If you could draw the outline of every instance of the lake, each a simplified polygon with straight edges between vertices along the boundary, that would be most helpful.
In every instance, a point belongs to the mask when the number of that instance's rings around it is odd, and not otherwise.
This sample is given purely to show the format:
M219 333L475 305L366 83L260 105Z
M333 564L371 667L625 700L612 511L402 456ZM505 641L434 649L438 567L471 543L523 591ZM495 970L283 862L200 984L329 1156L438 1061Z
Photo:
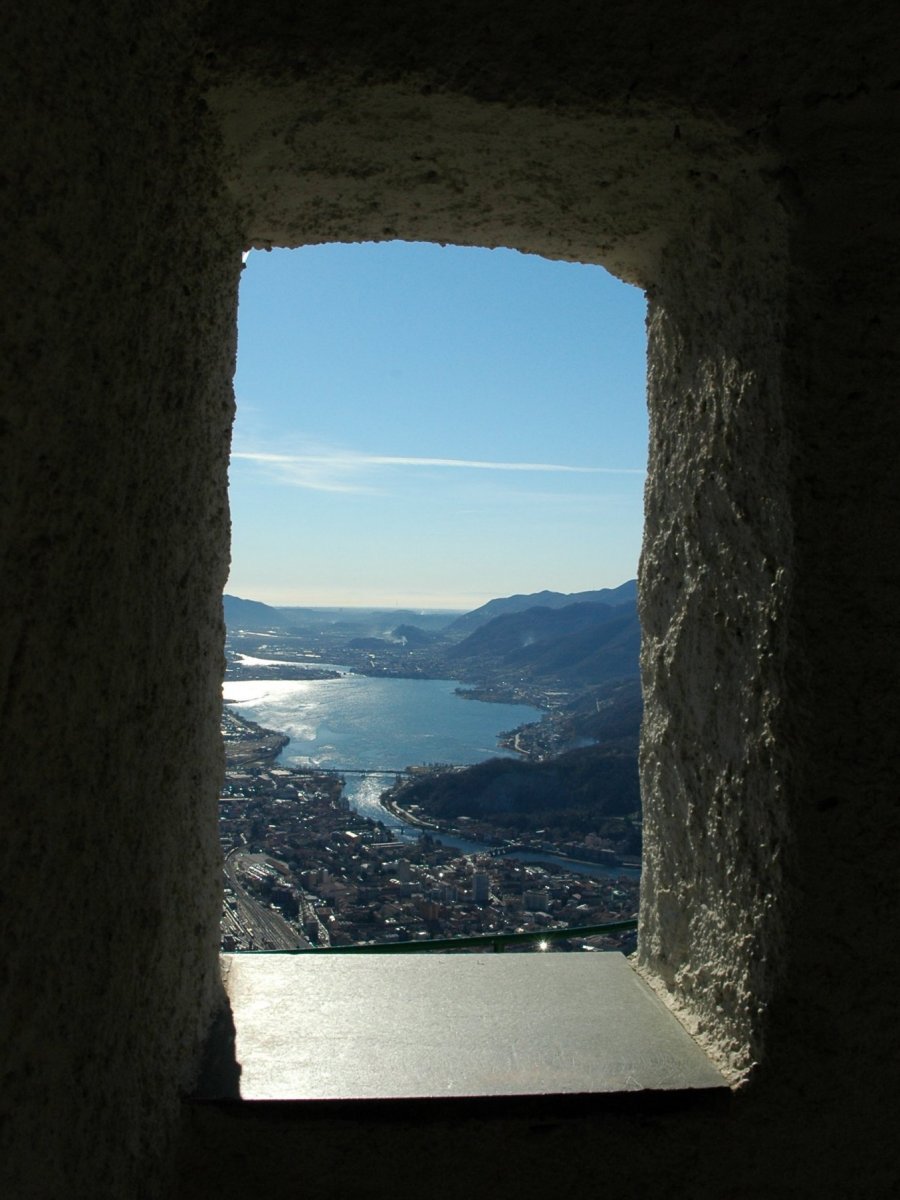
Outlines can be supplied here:
M393 783L395 770L432 761L466 766L493 757L519 757L497 746L498 734L542 717L541 710L525 705L503 704L464 699L456 693L457 681L384 678L344 673L339 679L302 681L280 680L225 680L222 694L243 716L267 728L286 733L291 739L277 760L285 766L386 772L368 777L347 776L344 794L354 809L370 819L382 821L396 836L416 840L421 832L387 812L380 804L380 794ZM591 864L572 865L572 869L595 876L638 875L638 871ZM470 855L488 848L483 844L440 833L440 840ZM546 853L518 852L517 857L525 861L566 861Z
M370 677L348 673L334 680L237 680L224 682L224 696L246 717L262 725L289 734L291 741L279 757L283 765L392 771L412 765L435 762L469 765L494 756L516 757L496 745L499 733L541 718L541 710L525 705L496 704L462 698L454 691L460 685L454 681Z

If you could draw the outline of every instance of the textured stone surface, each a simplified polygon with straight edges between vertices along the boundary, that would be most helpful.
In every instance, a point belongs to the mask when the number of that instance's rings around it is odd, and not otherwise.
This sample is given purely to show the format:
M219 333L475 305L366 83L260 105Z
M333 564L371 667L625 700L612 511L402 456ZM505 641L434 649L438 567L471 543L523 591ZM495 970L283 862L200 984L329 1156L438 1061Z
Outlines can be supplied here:
M766 163L766 155L718 122L676 113L667 104L645 105L633 113L611 104L593 111L485 104L465 95L425 93L414 80L366 87L366 122L360 122L356 86L339 77L292 82L267 90L241 76L232 85L214 87L209 100L221 118L230 153L226 166L229 187L244 211L248 240L255 246L392 239L510 247L555 258L602 263L630 281L647 282L673 208L688 212L703 207L709 172L739 180Z
M761 1019L774 987L781 951L784 860L792 832L787 791L791 751L783 735L787 608L793 575L792 516L788 493L789 446L781 365L785 295L785 222L783 212L762 188L720 204L664 256L658 287L650 304L648 393L651 435L641 576L642 659L646 707L642 743L642 791L645 813L645 854L638 956L642 971L658 982L725 1069L737 1076L760 1057Z
M743 1087L728 1115L670 1114L652 1123L623 1116L534 1128L524 1121L303 1125L192 1111L182 1160L187 1194L238 1195L300 1176L302 1193L417 1194L425 1162L440 1189L545 1196L549 1187L739 1200L782 1195L883 1196L898 1190L893 1130L896 964L885 948L897 916L896 828L898 695L896 393L898 35L896 13L885 3L712 6L705 0L409 3L225 3L38 0L3 14L3 351L1 732L6 810L2 865L4 1182L13 1196L152 1196L216 997L216 713L227 533L224 491L237 252L242 245L402 236L503 246L602 263L648 290L651 444L642 580L647 708L643 761L648 850L639 961L644 976Z
M220 757L217 715L222 664L220 603L228 533L224 464L232 408L233 298L239 261L235 235L228 227L187 71L184 23L165 5L152 17L143 5L23 5L4 15L3 182L2 482L0 686L4 821L0 850L2 1003L0 1191L18 1197L150 1195L219 990L216 961L219 872L215 817Z

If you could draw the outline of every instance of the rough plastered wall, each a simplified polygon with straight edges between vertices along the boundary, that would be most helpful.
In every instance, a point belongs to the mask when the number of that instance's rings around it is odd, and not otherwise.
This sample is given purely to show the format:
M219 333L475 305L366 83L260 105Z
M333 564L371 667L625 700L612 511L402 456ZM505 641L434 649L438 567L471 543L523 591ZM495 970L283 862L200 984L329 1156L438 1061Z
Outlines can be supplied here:
M516 1121L484 1112L425 1123L414 1116L304 1122L262 1114L193 1112L186 1179L195 1188L214 1152L221 1164L209 1191L222 1195L248 1141L265 1148L266 1178L276 1182L301 1160L310 1185L411 1196L427 1177L452 1194L534 1195L612 1186L618 1194L717 1197L887 1195L898 1179L888 1131L888 1075L879 1046L893 1048L895 970L880 941L897 905L891 844L896 773L897 647L889 531L896 515L894 368L889 295L895 252L896 21L879 5L794 7L748 4L730 14L703 3L512 4L306 6L301 21L289 4L226 5L211 62L210 102L225 131L225 175L252 245L402 236L502 246L602 263L648 290L651 447L642 581L647 719L643 750L647 856L638 966L741 1087L729 1112ZM848 891L878 919L845 930Z
M3 125L2 452L0 731L4 819L0 849L0 1105L3 1111L0 1188L9 1197L129 1197L155 1193L155 1173L171 1138L179 1091L190 1083L217 990L218 847L214 822L220 752L217 742L221 644L220 596L228 553L224 461L230 419L236 238L225 240L204 112L192 90L185 25L192 4L101 3L38 3L13 6L3 16Z
M39 1L4 16L4 371L2 727L6 809L2 850L3 1184L14 1196L153 1196L180 1089L188 1085L217 995L216 725L227 526L224 493L237 247L399 235L498 245L603 263L650 291L652 469L643 578L648 706L645 770L649 852L641 950L643 971L736 1074L759 1062L729 1112L522 1117L473 1109L426 1121L423 1113L296 1121L284 1115L192 1109L185 1128L184 1195L243 1195L262 1186L305 1194L578 1194L585 1189L737 1200L784 1195L891 1195L891 1093L896 967L884 948L895 910L897 645L892 538L896 501L895 212L896 16L880 2L783 7L751 2L728 14L704 0L585 3L235 0L205 4ZM203 70L211 113L198 106L193 73Z
M786 619L793 574L792 529L782 371L786 274L786 220L769 180L711 203L702 219L666 247L648 303L648 393L650 441L640 582L645 713L642 735L642 788L645 840L638 964L730 1077L738 1080L760 1057L764 1014L778 980L783 935L785 890L784 860L791 837L789 782L791 752L784 738Z

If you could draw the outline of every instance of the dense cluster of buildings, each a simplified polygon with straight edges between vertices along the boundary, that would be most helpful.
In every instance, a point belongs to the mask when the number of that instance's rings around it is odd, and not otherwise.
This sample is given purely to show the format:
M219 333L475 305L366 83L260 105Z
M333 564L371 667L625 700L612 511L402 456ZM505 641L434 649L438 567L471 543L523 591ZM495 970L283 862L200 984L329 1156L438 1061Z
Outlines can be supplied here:
M525 863L511 857L467 856L426 834L416 843L392 840L385 827L353 812L341 794L341 782L334 776L275 767L265 760L250 762L253 740L267 734L230 714L225 731L230 763L220 803L220 836L226 856L226 905L223 920L223 946L227 949L268 948L260 927L273 925L265 910L279 915L282 935L285 921L295 932L297 945L346 945L364 942L395 942L510 932L540 932L551 928L587 926L634 916L638 903L638 883L633 877L596 878L541 863ZM555 945L570 949L628 946L628 936L587 938L576 936ZM241 914L250 914L244 925L253 927L253 935L242 933Z

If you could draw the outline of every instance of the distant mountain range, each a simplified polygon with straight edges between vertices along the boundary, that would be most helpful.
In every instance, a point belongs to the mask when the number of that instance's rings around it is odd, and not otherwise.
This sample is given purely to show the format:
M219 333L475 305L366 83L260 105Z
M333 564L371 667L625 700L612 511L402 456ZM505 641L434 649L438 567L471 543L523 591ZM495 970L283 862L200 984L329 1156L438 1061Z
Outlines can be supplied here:
M584 604L599 604L615 607L635 604L637 595L636 580L630 580L615 588L569 594L549 591L497 598L474 610L459 616L451 613L417 613L405 610L338 609L293 607L278 608L256 601L225 594L223 600L225 623L231 633L241 630L256 632L299 630L310 628L344 631L349 636L372 636L404 641L408 644L423 644L437 633L458 642L495 618L536 608L556 610Z
M640 629L635 601L614 606L601 603L574 603L560 608L534 607L496 617L479 627L463 641L447 650L446 657L451 662L480 661L532 678L560 678L568 684L596 684L637 675L639 671Z
M411 642L418 634L425 639L442 630L457 614L453 612L422 612L400 609L335 608L290 607L278 608L256 601L223 594L223 607L225 622L229 632L259 633L272 631L291 632L326 632L339 636L377 636L399 641L405 638Z
M428 668L464 672L469 679L483 668L497 678L500 674L567 687L601 684L611 680L637 677L639 670L640 628L637 614L636 581L630 580L616 588L569 594L548 591L495 599L463 616L412 613L402 610L279 609L256 601L225 595L222 603L229 633L275 633L323 631L354 651L401 655L428 653Z
M280 610L262 603L225 594L223 598L223 610L226 627L231 631L246 630L257 632L266 632L272 630L283 630L287 628L288 622L285 616Z
M559 609L576 604L598 603L613 606L637 602L637 581L632 579L615 588L566 594L546 590L531 594L519 594L503 598L494 599L451 622L445 632L451 636L466 636L479 627L499 616L525 611L532 608Z

